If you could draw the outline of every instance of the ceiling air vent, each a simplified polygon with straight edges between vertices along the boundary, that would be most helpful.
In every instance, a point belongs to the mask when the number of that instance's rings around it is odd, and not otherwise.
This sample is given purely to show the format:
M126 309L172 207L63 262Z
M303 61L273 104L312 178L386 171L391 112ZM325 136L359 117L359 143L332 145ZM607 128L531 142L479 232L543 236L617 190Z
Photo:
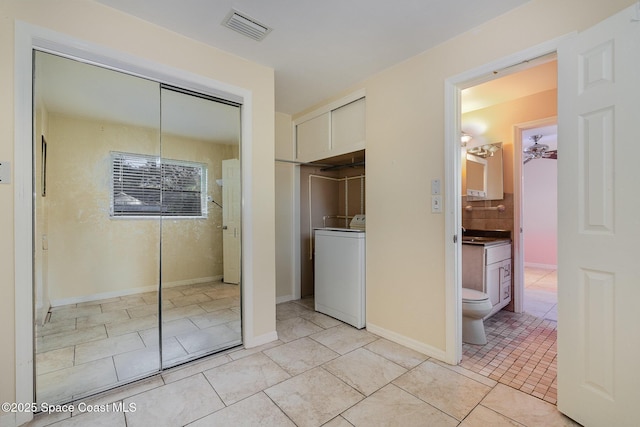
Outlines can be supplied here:
M272 29L250 17L232 9L222 22L223 25L252 39L260 42Z

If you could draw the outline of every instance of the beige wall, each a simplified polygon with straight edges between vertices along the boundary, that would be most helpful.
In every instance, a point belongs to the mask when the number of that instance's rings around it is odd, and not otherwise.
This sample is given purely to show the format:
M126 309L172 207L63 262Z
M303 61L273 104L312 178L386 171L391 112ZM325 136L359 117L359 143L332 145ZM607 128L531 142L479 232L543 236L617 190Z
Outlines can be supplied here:
M486 127L486 131L483 136L487 142L492 143L503 142L503 169L504 199L491 201L476 201L466 202L466 187L464 181L465 166L462 161L462 226L469 229L499 229L511 231L513 237L514 225L514 137L515 125L555 117L557 113L557 90L554 89L463 114L462 119L463 128L466 123L479 123ZM505 211L464 210L465 206L469 205L473 207L494 206L505 205Z
M294 205L295 177L295 164L275 161L275 193L277 210L276 215L276 246L275 250L276 264L276 301L285 301L294 299L295 291L295 267L293 261L295 257L294 229L296 210ZM275 113L275 159L294 161L293 138L293 126L291 116L283 113Z
M159 135L156 130L144 129L79 119L50 113L47 143L47 184L48 272L49 296L53 305L64 304L64 300L76 297L104 294L110 291L121 292L127 289L150 286L158 281L159 263L159 221L114 221L109 216L110 191L109 180L109 150L155 154L158 150Z
M110 217L110 151L118 151L157 156L160 148L160 138L158 130L72 117L51 113L49 120L47 167L47 195L45 199L49 214L46 225L48 232L48 270L49 297L53 306L57 305L155 289L159 280L160 240L162 236L162 255L163 285L194 283L222 278L222 251L221 210L212 204L207 219L163 219L161 228L159 219L130 219ZM221 177L221 160L238 157L238 146L220 144L164 134L162 138L162 152L164 158L206 163L208 171L208 194L221 201L221 188L214 182Z
M610 2L571 0L532 0L524 5L466 33L386 70L347 90L328 99L327 104L356 89L365 88L367 99L367 273L367 324L433 355L446 351L445 286L445 215L431 214L429 183L432 178L444 179L444 81L451 77L564 35L587 28L629 5L633 4L633 0L614 0ZM523 27L523 23L536 23L531 27Z
M62 0L54 2L43 0L5 0L0 3L0 91L0 123L0 160L14 161L14 96L15 80L14 68L15 58L14 30L17 20L51 30L150 62L161 64L241 88L251 94L251 158L242 167L252 171L251 183L251 197L245 200L245 206L250 206L249 223L243 224L244 229L251 231L252 245L244 249L246 280L252 280L253 290L249 303L253 321L245 327L252 337L272 336L275 330L274 193L274 74L273 69L256 64L213 48L87 0ZM0 284L0 333L5 343L0 350L0 401L15 401L16 378L15 341L15 294L14 223L14 185L0 185L0 266L2 277ZM17 71L21 76L31 71L26 69ZM19 283L20 287L30 287L32 283ZM19 141L30 145L32 141Z
M628 0L607 2L573 0L560 2L552 0L533 0L509 13L375 76L365 82L367 104L367 322L422 346L427 350L446 351L445 336L445 272L444 268L445 240L444 215L431 214L429 183L432 178L444 178L444 81L448 78L571 32L589 27L633 2ZM522 29L525 22L535 22L534 31Z
M537 120L555 117L557 113L557 90L553 89L489 107L469 112L462 115L462 124L469 123L480 123L486 126L486 132L482 135L488 143L494 143L503 142L504 193L514 193L514 126ZM463 181L463 195L466 189Z
M205 281L211 278L218 279L223 276L223 265L222 208L212 203L208 203L208 218L200 220L189 220L165 218L162 224L162 260L163 282L167 286ZM216 179L222 179L222 160L239 158L239 145L220 144L209 140L200 140L172 135L162 134L162 156L167 159L182 160L205 163L208 171L207 192L217 203L222 204L222 187L216 184Z

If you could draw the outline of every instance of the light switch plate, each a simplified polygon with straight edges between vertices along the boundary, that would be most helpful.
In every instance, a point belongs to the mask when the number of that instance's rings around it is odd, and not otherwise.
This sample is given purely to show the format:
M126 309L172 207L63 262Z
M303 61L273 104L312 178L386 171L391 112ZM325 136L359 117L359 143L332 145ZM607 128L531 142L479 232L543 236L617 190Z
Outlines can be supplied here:
M431 212L434 213L442 213L442 196L438 195L432 195L431 198Z
M2 161L0 161L0 184L10 184L11 182L11 171L10 162Z
M431 194L434 195L440 195L441 193L441 183L440 179L432 179L431 182Z

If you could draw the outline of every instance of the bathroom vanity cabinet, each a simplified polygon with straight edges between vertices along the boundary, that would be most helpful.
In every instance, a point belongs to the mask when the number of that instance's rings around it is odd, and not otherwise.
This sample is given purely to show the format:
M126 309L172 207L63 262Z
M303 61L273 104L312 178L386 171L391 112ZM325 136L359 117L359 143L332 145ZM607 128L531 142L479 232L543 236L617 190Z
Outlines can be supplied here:
M487 317L489 317L509 304L511 300L511 277L512 265L510 240L475 241L462 242L462 287L478 290L488 294L493 308Z

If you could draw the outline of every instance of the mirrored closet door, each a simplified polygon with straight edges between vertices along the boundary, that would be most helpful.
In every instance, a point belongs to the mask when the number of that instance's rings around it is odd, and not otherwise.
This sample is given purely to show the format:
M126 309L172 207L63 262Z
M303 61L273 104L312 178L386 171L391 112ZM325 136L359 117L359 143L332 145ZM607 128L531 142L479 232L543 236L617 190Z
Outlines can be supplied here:
M236 242L228 241L225 237L230 225L224 212L234 202L239 203L239 197L230 201L226 197L229 190L240 190L239 175L235 183L223 176L223 165L230 161L238 162L240 135L240 110L239 106L187 91L163 86L161 92L161 145L163 176L163 200L161 265L162 331L162 366L166 368L203 355L241 344L240 299L239 281L229 276L224 264L233 261L226 256L225 248L233 243L239 248L239 227ZM239 250L235 262L240 266Z
M223 240L225 229L222 206L225 189L221 165L228 160L239 162L240 106L166 87L157 82L42 52L35 52L34 113L34 314L36 402L63 403L157 373L164 368L241 344L240 283L224 283Z

